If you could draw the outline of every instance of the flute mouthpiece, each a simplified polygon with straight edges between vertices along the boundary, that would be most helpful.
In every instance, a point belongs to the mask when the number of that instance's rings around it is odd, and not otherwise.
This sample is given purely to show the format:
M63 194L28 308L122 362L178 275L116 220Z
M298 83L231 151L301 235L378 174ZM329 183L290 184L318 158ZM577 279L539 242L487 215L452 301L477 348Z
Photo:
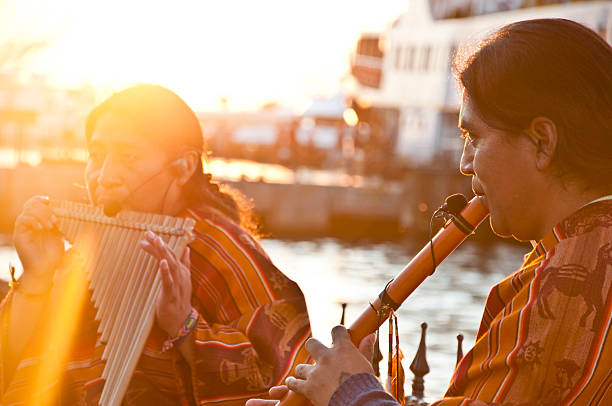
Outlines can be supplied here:
M448 212L456 215L460 214L463 209L467 206L468 202L466 198L463 194L458 193L449 196L445 199L444 210Z

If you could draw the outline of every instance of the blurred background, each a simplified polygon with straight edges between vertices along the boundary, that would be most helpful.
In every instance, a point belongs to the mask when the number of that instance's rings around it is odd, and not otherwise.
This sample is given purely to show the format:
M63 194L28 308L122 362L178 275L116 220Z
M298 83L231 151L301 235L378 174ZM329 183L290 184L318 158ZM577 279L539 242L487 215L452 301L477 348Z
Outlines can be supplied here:
M113 92L140 82L162 84L179 94L198 113L209 150L207 167L216 180L230 184L251 198L263 225L263 245L279 268L300 284L307 298L314 334L329 344L329 329L340 321L340 302L346 302L348 324L427 241L431 213L452 193L471 195L469 181L457 171L462 144L457 127L460 94L452 75L452 61L498 27L516 20L546 17L569 18L589 26L610 42L612 34L612 4L608 1L517 0L346 0L297 2L276 0L207 2L201 1L152 1L0 0L0 191L0 278L7 280L9 261L20 267L10 238L14 221L28 197L37 194L78 201L86 200L82 177L85 160L84 121L88 111ZM472 344L488 289L518 266L528 246L496 239L485 224L400 309L401 345L410 363L419 341L421 321L428 322L428 356L432 371L426 378L426 395L432 399L442 395L453 371L458 331L466 336L466 350Z

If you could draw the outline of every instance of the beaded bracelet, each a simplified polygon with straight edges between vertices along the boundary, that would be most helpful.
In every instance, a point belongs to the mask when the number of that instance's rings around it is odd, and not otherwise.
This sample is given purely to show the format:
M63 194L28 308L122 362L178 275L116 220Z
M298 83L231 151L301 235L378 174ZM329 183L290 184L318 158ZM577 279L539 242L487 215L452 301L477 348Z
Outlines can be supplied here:
M178 345L186 338L196 325L199 314L197 310L192 307L189 315L175 337L169 339L164 342L162 348L162 352L165 352Z

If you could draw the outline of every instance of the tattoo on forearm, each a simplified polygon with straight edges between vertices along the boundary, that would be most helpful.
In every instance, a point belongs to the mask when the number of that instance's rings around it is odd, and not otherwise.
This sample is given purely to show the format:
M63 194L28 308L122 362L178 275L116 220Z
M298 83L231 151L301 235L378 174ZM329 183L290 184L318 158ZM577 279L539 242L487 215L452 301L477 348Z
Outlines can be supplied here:
M339 379L339 380L338 384L340 385L341 384L347 379L351 376L351 374L347 372L341 372Z

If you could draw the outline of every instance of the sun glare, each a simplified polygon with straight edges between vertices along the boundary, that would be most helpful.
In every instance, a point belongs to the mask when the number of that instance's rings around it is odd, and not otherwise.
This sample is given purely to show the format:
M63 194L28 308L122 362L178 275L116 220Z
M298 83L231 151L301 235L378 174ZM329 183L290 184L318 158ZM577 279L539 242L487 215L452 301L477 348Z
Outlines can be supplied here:
M225 108L236 110L257 108L266 102L275 101L295 107L307 104L312 97L337 93L341 79L348 73L348 58L362 30L381 29L406 7L405 1L395 0L379 4L363 1L350 2L346 0L331 2L316 0L307 4L274 0L215 2L188 1L178 2L152 2L111 0L94 4L75 0L53 1L53 13L63 16L61 24L47 28L49 43L28 64L29 70L47 75L53 83L62 86L77 86L87 82L100 89L104 96L109 92L137 82L153 82L172 88L197 109L214 110ZM33 16L38 3L33 0L19 1L19 19L28 20L28 9ZM35 25L36 21L23 21L22 26ZM228 101L223 105L219 102L223 98Z
M359 120L358 116L354 109L350 108L347 108L343 113L343 118L346 124L352 127L356 126L358 124Z
M76 331L76 324L79 320L88 289L87 284L87 276L84 270L86 259L91 253L91 249L94 245L93 236L82 235L79 244L71 250L70 260L65 261L66 265L56 276L54 283L56 287L52 293L50 309L55 316L53 323L48 325L45 333L47 345L42 357L35 385L30 395L29 405L43 406L56 404L56 396L57 380L70 348Z

